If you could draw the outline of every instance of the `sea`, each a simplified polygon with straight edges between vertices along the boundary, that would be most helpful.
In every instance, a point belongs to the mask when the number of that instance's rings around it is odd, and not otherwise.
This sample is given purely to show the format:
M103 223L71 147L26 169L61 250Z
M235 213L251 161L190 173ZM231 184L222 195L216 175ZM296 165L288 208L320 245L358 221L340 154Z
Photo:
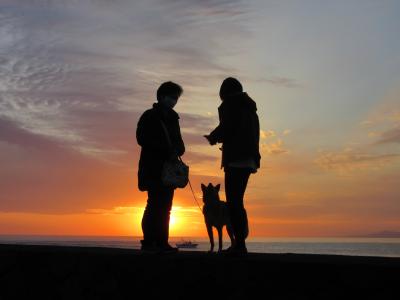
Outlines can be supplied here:
M362 256L395 257L400 257L400 238L376 238L342 237L340 238L249 238L247 241L247 247L249 252L260 253L285 253L308 254L320 254L339 255ZM46 236L0 235L0 244L39 245L73 246L86 247L102 247L132 249L140 249L140 238L131 236ZM182 237L170 237L170 244L174 246L178 243L185 241L190 241L199 245L194 249L181 249L181 251L209 251L210 244L207 238ZM225 241L223 246L225 248L229 247L229 242ZM216 240L216 249L218 244Z

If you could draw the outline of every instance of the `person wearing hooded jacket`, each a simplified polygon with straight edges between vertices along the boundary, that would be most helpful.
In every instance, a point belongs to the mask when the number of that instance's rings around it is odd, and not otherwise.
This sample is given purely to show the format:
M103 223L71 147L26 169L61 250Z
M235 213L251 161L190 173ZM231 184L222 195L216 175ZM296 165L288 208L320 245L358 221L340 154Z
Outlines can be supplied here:
M173 247L168 243L169 235L169 224L174 192L174 188L163 185L161 178L163 166L166 161L183 155L185 151L185 147L182 138L179 123L179 116L173 109L177 102L183 91L181 87L177 84L172 82L165 82L157 89L157 103L154 103L152 108L145 111L141 116L137 125L136 136L137 142L141 147L138 172L138 187L140 191L147 191L148 195L147 204L143 215L142 222L143 240L141 240L141 249L145 251L151 251L172 252L177 251L177 248ZM168 141L162 122L167 130L171 144Z
M219 119L219 124L210 134L205 136L211 145L218 143L222 143L222 157L221 168L223 168L225 173L225 187L226 199L231 219L235 240L235 244L226 250L229 252L238 253L247 253L247 250L245 241L249 232L247 215L244 205L243 199L249 178L252 173L256 173L260 165L259 139L260 133L260 128L256 104L243 89L241 83L235 78L229 77L224 80L220 88L220 97L223 103L218 107Z

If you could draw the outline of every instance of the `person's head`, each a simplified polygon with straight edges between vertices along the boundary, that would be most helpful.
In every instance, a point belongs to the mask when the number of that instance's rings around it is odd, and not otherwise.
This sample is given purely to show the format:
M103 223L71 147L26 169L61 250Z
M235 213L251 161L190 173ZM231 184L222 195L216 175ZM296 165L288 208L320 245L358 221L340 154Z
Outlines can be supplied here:
M176 104L178 99L181 95L183 91L182 87L174 82L169 81L161 84L157 91L157 100L160 104L164 106L172 109Z
M228 77L223 81L221 85L219 94L222 101L231 95L243 92L243 88L241 84L237 79L232 77Z

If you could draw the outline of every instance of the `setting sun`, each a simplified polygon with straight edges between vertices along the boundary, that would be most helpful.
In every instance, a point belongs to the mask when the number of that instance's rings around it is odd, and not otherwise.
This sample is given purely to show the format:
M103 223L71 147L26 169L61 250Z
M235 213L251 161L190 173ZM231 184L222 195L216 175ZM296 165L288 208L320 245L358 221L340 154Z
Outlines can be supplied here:
M172 208L170 219L170 232L171 236L181 236L198 235L199 230L203 229L203 227L197 225L202 221L202 216L200 215L200 211L194 208L177 206Z
M172 211L170 218L170 229L173 230L177 224L176 225L176 221L177 223L176 218L173 212Z

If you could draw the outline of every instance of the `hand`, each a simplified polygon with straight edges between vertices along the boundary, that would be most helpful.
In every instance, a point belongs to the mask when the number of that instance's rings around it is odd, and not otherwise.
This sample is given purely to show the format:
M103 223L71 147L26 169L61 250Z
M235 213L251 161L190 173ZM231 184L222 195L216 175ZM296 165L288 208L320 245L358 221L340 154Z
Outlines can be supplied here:
M214 145L217 143L213 141L212 142L210 135L203 135L207 140L208 141L210 145Z

